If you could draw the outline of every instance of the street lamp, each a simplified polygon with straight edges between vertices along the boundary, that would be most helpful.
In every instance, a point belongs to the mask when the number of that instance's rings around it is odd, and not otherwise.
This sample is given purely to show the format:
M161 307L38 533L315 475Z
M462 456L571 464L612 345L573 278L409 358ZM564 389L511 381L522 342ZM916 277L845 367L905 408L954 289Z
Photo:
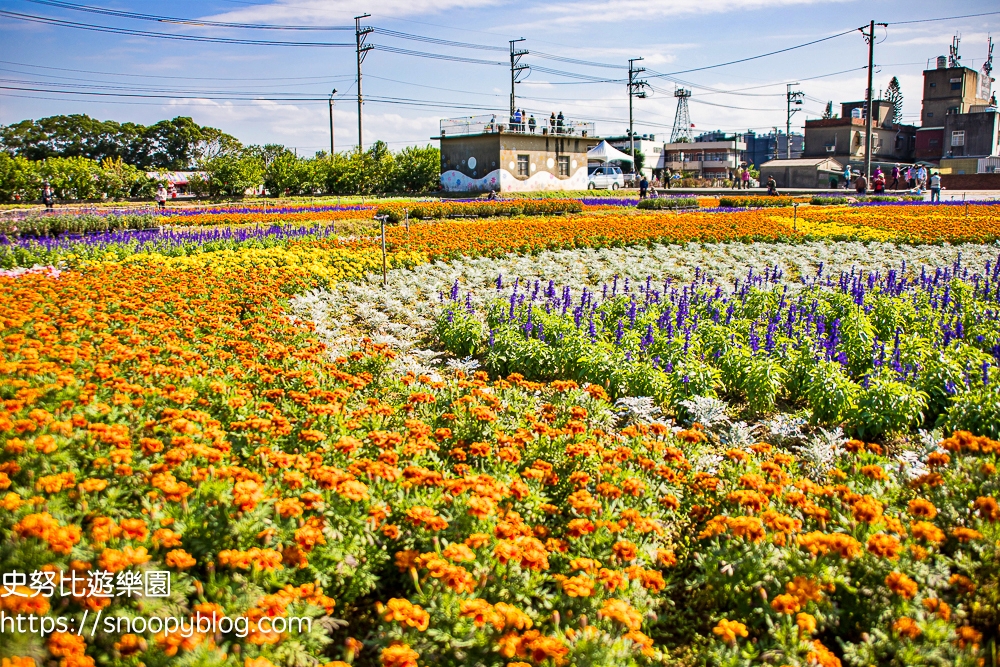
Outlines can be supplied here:
M334 118L333 113L334 101L334 97L338 90L334 88L331 93L329 100L330 137L330 153L332 158L334 152Z

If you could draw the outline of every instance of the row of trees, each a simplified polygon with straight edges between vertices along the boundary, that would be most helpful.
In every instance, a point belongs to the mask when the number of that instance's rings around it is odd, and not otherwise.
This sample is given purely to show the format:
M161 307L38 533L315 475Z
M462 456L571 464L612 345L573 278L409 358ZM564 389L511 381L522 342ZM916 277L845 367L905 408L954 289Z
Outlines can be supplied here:
M440 158L438 149L428 146L423 148L409 147L393 154L383 142L378 142L367 151L333 154L319 153L313 158L299 157L281 145L232 147L218 154L198 161L197 165L204 175L196 174L190 180L190 189L196 195L241 196L249 190L257 191L262 188L270 196L309 195L372 195L392 193L421 193L434 190L438 187ZM121 158L96 160L85 157L50 157L40 161L0 151L0 202L39 201L44 182L49 182L58 200L120 199L152 196L161 178L148 176L145 170L129 164Z
M191 168L199 162L241 148L242 144L234 137L216 128L197 125L190 117L178 117L146 126L135 123L97 120L83 114L53 116L36 120L26 120L7 126L0 125L0 150L14 156L19 156L35 161L53 158L85 158L98 162L121 159L125 163L143 170L167 169L180 170Z

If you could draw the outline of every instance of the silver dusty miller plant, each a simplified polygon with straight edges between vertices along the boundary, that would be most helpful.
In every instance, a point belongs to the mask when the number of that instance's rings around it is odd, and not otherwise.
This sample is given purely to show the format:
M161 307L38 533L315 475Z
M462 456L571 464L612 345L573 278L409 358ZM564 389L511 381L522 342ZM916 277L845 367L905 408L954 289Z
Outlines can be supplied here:
M620 418L624 425L635 423L644 424L649 424L658 420L662 412L652 397L624 397L617 400L615 406Z
M807 441L796 449L798 454L806 464L806 474L816 482L824 477L839 457L843 455L845 451L843 446L847 440L841 427L831 430L821 428Z
M692 423L696 422L710 430L716 425L728 423L727 404L723 401L711 397L696 396L680 402L681 407L685 408L690 418L688 422Z

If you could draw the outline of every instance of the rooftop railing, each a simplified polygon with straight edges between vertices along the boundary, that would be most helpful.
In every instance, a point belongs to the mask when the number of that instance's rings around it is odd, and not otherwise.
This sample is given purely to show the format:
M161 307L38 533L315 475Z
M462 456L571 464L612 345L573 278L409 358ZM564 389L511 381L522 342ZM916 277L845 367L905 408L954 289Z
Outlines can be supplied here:
M513 119L492 115L480 115L461 118L444 119L440 120L440 136L445 137L498 133L505 133L583 137L595 137L595 124L591 122L543 117L534 118L530 115L519 122Z

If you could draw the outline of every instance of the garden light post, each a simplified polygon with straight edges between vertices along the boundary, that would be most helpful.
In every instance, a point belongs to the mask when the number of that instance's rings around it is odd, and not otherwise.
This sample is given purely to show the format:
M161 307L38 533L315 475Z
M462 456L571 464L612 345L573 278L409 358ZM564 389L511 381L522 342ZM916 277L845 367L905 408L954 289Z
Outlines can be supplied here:
M382 265L383 281L383 287L387 287L387 265L386 242L386 235L385 226L388 215L375 216L380 221L381 239Z

